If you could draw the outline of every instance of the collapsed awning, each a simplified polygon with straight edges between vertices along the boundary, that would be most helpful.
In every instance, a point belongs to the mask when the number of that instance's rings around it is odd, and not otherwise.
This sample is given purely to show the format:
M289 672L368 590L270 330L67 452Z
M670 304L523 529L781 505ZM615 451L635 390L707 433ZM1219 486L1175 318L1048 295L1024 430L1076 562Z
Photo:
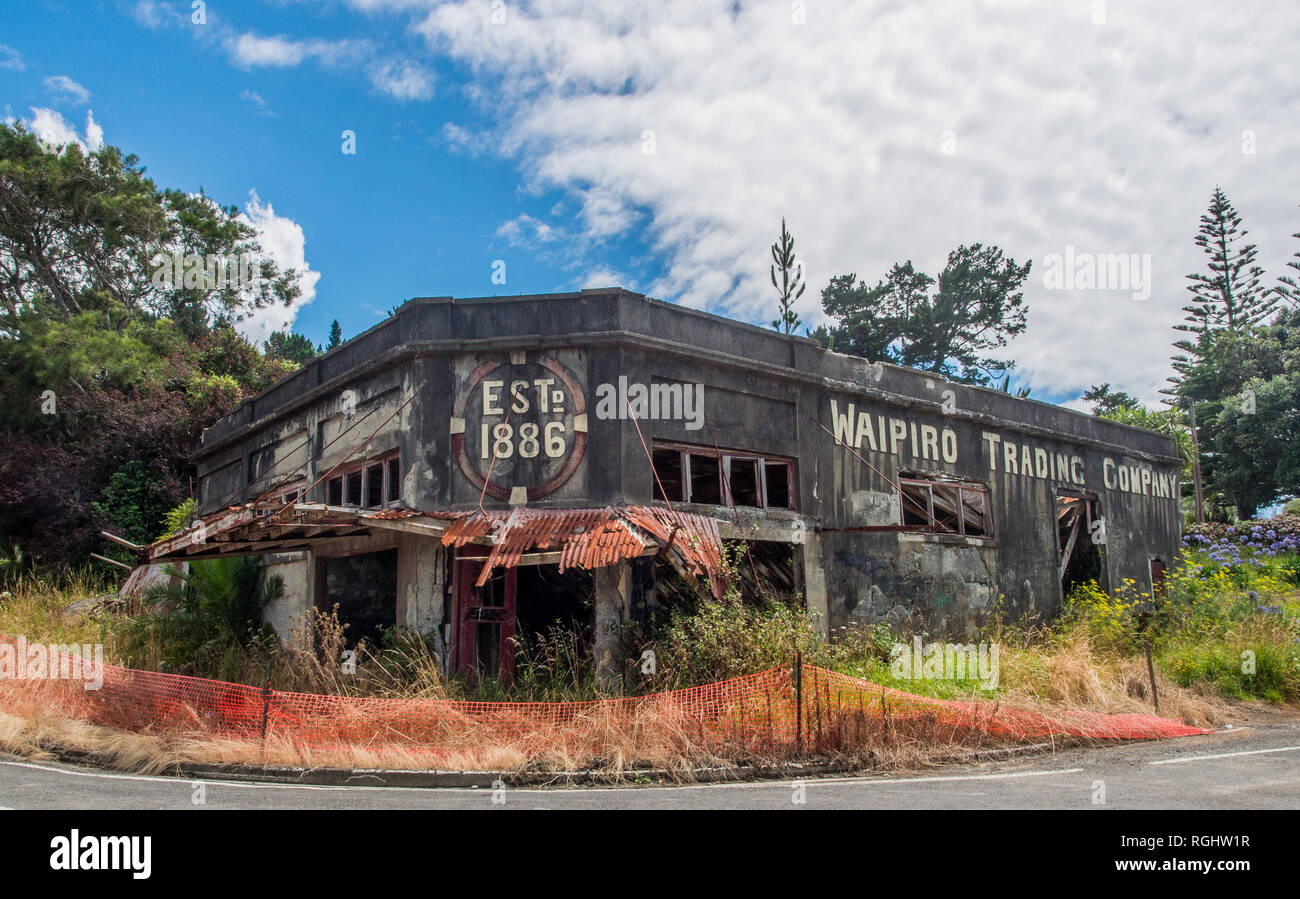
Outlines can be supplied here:
M614 506L592 509L559 510L522 507L497 511L424 511L401 508L371 510L311 503L282 504L261 502L229 507L204 517L192 527L151 544L143 554L147 563L180 562L234 555L256 555L307 550L326 551L357 538L395 532L438 538L444 545L458 548L471 544L490 547L478 583L485 584L494 569L519 566L529 550L553 551L561 570L569 567L598 568L641 556L663 554L688 581L707 576L711 593L720 597L725 590L718 522L711 517L652 506Z
M614 506L596 509L561 510L539 509L518 506L509 511L471 512L453 522L442 539L445 545L460 547L470 542L490 538L492 548L476 583L484 585L495 568L516 566L527 549L559 549L559 570L574 566L591 569L614 564L622 560L666 551L677 569L690 580L695 576L707 576L712 593L720 598L725 591L720 538L716 521L711 517L650 506Z

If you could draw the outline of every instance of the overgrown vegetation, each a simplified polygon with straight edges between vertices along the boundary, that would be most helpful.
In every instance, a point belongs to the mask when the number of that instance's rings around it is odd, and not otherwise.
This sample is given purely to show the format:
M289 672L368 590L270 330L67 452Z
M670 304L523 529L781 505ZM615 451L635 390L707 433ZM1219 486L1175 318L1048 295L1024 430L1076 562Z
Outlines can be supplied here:
M1188 535L1184 557L1170 571L1165 595L1155 601L1128 582L1107 593L1090 584L1070 596L1064 616L1049 625L992 614L980 639L1000 647L998 682L895 678L890 665L900 637L883 628L841 628L828 640L796 596L752 588L739 573L743 552L734 545L726 555L731 587L722 600L681 601L624 632L625 692L661 692L789 666L797 651L808 663L913 694L1055 713L1153 711L1144 648L1150 644L1156 665L1161 714L1200 726L1214 725L1230 712L1229 700L1293 701L1300 698L1300 567L1295 520L1283 518L1236 528L1214 526ZM0 598L0 631L50 643L104 643L106 661L235 681L285 691L410 699L470 698L544 702L600 698L585 635L558 627L521 643L513 686L445 676L434 636L387 630L380 645L351 646L336 613L311 612L283 642L258 622L281 587L248 560L195 562L184 581L92 618L60 614L65 602L99 594L107 585L90 574L62 586L27 576ZM611 716L583 719L552 739L521 733L499 742L450 733L445 746L311 748L275 737L265 741L122 733L84 721L75 708L37 703L31 691L0 690L0 748L38 756L49 747L75 747L110 765L146 771L174 761L494 768L502 770L597 770L602 777L623 778L649 764L688 780L694 768L734 764L737 759L703 747L690 727L672 716L648 715L630 725ZM916 765L997 742L981 730L926 714L897 721L852 711L830 729L818 751L850 767ZM652 673L642 673L646 650L653 652Z
M1276 702L1300 700L1300 521L1281 517L1240 530L1216 526L1188 535L1186 556L1169 573L1166 595L1156 602L1128 582L1105 594L1094 583L1075 591L1057 622L1011 621L998 612L988 620L980 639L1000 645L1000 676L995 686L974 678L912 679L894 676L890 650L913 635L895 635L885 626L839 628L827 639L798 596L773 591L743 598L738 546L727 552L732 587L721 601L680 602L625 627L621 643L621 693L636 695L701 685L792 664L796 652L808 663L918 695L960 700L974 698L1109 711L1148 711L1150 701L1143 650L1149 642L1162 680L1162 711L1202 725L1215 720L1214 703L1222 699L1258 699ZM268 678L277 690L368 696L530 701L582 700L601 696L586 634L558 627L519 641L513 685L444 674L435 635L387 630L380 645L350 644L336 613L313 612L282 640L261 623L261 612L281 588L248 560L231 559L195 563L185 581L91 620L70 620L58 613L63 604L104 591L103 580L85 576L68 590L40 578L21 581L0 602L0 631L49 642L103 642L109 662L258 685Z
M120 547L105 542L98 532L106 527L136 542L150 542L161 533L164 515L191 493L191 470L186 462L204 428L230 412L240 400L271 385L310 354L310 343L295 335L274 335L262 354L236 331L235 324L259 307L291 304L299 294L298 274L278 269L257 243L255 227L234 206L223 206L203 194L161 188L148 178L138 159L108 145L88 154L76 143L52 148L18 124L0 123L0 303L0 433L0 583L38 568L50 573L86 564L92 551L129 560Z

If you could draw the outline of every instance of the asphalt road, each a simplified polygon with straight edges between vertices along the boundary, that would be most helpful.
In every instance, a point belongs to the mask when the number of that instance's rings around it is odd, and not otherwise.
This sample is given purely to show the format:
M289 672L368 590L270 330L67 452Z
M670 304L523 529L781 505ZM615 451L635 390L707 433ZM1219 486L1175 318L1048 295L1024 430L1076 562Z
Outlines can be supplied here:
M918 774L790 780L689 787L568 788L436 789L381 787L338 787L198 781L120 774L58 764L21 762L0 757L0 808L7 809L446 809L469 808L542 809L592 808L727 809L1300 809L1300 721L1252 725L1199 737L1039 754L973 765L950 766Z

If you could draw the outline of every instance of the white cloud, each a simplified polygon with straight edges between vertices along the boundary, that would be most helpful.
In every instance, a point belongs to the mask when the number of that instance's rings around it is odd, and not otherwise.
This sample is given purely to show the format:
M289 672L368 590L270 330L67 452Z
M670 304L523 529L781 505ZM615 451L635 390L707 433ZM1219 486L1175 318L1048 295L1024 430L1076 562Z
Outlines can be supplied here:
M257 91L245 90L240 92L240 98L248 101L254 105L260 114L270 117L275 117L275 113L269 106L267 102Z
M96 152L104 146L104 135L102 126L95 122L93 116L93 112L88 110L87 114L86 133L85 142L90 152Z
M17 71L21 71L26 68L21 55L16 49L6 45L0 44L0 69L5 69Z
M475 141L473 134L467 129L450 121L443 125L442 133L444 140L449 148L455 151L466 152L472 152Z
M46 77L43 82L47 88L79 105L83 105L90 100L90 91L80 84L64 75Z
M138 0L132 9L132 16L141 24L150 28L157 29L189 23L190 18L181 12L179 8L157 0Z
M51 150L75 143L85 152L97 152L104 144L102 127L93 119L93 111L87 111L86 129L84 138L79 135L75 127L67 122L60 113L52 109L41 107L32 107L32 118L26 121L27 128Z
M545 222L525 213L522 213L498 227L496 234L504 238L513 246L534 250L562 239L569 239L564 229Z
M581 213L573 240L601 241L644 225L646 242L666 260L666 272L648 292L762 322L772 317L768 248L786 216L812 283L798 310L809 323L819 318L819 288L833 275L852 271L872 283L894 262L910 259L932 274L960 243L995 243L1019 261L1031 260L1029 331L1009 349L1038 393L1080 391L1103 380L1152 402L1168 371L1169 346L1186 300L1183 275L1204 264L1191 240L1215 184L1223 184L1261 248L1261 260L1274 276L1296 248L1300 195L1292 177L1300 136L1286 91L1300 80L1300 15L1262 0L1242 0L1231 8L1156 0L1136 6L1108 4L1106 24L1091 23L1093 4L1045 5L1035 0L1008 0L994 8L950 0L806 4L806 24L794 24L789 3L734 4L729 0L674 0L652 5L613 0L545 0L511 3L504 23L493 24L486 0L441 3L415 25L432 50L469 67L486 110L500 115L499 148L519 160L531 190L555 189L577 197ZM1127 292L1049 291L1042 286L1043 258L1068 246L1094 253L1151 253L1154 270L1152 299L1135 303ZM544 223L516 220L499 232L514 242L537 242ZM1241 152L1246 131L1256 136L1257 153ZM353 0L373 10L405 5Z
M579 289L588 289L617 286L626 288L630 290L637 290L637 282L616 269L606 266L598 266L585 273L578 283Z
M291 306L274 305L259 309L238 324L238 329L245 337L258 346L275 330L286 330L291 328L299 309L314 299L321 273L311 270L305 256L305 235L301 226L290 218L276 215L271 204L263 202L255 191L250 191L249 201L239 218L257 230L256 238L264 253L272 259L281 270L292 268L297 272L301 295Z
M309 59L329 64L352 62L367 54L370 48L368 42L347 40L331 41L317 39L295 40L279 36L261 36L251 33L244 33L226 40L228 50L233 61L242 68L266 67L294 67Z
M434 91L434 75L430 70L410 61L390 62L372 67L370 71L371 81L377 89L401 101L421 101L431 99Z
M308 55L306 45L278 37L261 37L251 34L244 34L236 38L231 49L235 59L239 64L247 67L260 66L296 66Z

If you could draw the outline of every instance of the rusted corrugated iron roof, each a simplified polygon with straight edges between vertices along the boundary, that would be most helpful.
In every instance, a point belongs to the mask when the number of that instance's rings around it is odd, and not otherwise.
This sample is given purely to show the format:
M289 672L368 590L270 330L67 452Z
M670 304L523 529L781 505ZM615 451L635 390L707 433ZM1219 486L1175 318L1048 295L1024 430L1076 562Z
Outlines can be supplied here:
M725 592L720 538L716 521L710 517L649 506L618 506L570 510L540 509L521 506L508 510L458 512L413 510L408 508L362 509L307 503L249 503L223 509L204 517L204 530L188 531L156 542L145 551L149 561L185 560L228 553L237 542L239 551L307 549L320 539L342 534L367 533L367 528L393 528L441 537L444 544L458 548L474 541L492 546L478 582L484 585L494 569L515 567L528 550L558 551L560 570L575 567L594 569L664 549L682 561L680 569L690 576L707 576L715 596Z
M486 583L495 567L514 567L528 549L560 549L560 570L571 567L598 568L642 555L658 546L677 554L691 573L708 576L713 593L719 597L726 590L721 561L721 541L715 520L710 517L647 506L624 506L571 510L532 509L521 506L507 511L469 512L452 524L442 538L445 545L459 547L483 537L490 537L493 545L477 581L480 586Z

